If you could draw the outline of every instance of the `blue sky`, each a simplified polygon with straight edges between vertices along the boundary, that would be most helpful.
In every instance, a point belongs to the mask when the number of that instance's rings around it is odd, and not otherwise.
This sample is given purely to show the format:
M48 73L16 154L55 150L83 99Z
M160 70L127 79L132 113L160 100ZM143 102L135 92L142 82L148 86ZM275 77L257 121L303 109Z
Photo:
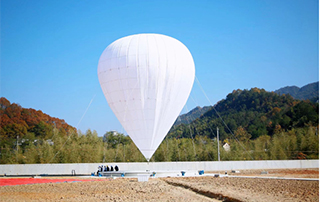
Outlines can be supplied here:
M282 87L295 85L299 87L319 80L319 6L317 0L253 0L167 1L85 1L13 0L1 0L1 76L0 95L26 108L34 108L52 116L60 118L84 132L88 129L95 130L101 135L110 130L124 131L109 107L100 87L97 75L97 66L100 55L109 44L122 37L140 33L160 33L176 38L187 46L194 58L196 70L196 76L210 101L206 99L196 81L183 113L197 106L207 106L225 98L228 93L235 89L263 88L268 91L276 90Z

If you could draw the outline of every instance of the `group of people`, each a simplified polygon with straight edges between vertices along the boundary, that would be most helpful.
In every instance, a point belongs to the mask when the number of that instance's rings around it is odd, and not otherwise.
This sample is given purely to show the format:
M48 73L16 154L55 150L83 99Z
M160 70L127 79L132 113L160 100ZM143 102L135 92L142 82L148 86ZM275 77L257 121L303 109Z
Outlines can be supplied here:
M119 171L119 167L116 165L113 169L113 166L110 166L110 169L108 165L104 166L102 165L98 167L98 172L97 173L101 172L112 171Z

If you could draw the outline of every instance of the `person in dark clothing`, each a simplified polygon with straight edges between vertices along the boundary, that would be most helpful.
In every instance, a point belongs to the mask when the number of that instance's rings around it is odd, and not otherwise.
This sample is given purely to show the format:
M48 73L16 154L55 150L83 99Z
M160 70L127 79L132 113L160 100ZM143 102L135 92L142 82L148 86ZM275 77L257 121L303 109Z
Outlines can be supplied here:
M110 171L114 171L113 166L110 166Z
M115 171L119 171L119 169L117 165L115 167Z
M109 171L110 169L108 165L106 167L106 171Z

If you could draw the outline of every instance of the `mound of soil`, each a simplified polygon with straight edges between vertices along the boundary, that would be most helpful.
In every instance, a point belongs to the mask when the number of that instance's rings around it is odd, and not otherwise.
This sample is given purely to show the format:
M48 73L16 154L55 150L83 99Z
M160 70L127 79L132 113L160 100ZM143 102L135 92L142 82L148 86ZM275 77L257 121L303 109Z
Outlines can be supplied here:
M168 178L164 180L174 185L196 190L200 190L205 193L210 194L213 196L218 196L221 198L225 198L236 201L258 201L262 202L277 201L319 201L319 181L290 180L268 179L239 178L223 177L217 178L213 177L193 177L189 178Z

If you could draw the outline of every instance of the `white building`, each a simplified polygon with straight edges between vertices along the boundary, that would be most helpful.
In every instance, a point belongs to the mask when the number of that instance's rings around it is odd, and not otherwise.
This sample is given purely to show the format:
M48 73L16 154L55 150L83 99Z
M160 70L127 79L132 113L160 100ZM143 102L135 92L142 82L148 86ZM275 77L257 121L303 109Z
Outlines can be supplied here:
M228 152L229 150L230 152L230 145L227 143L226 142L223 146L224 150Z

